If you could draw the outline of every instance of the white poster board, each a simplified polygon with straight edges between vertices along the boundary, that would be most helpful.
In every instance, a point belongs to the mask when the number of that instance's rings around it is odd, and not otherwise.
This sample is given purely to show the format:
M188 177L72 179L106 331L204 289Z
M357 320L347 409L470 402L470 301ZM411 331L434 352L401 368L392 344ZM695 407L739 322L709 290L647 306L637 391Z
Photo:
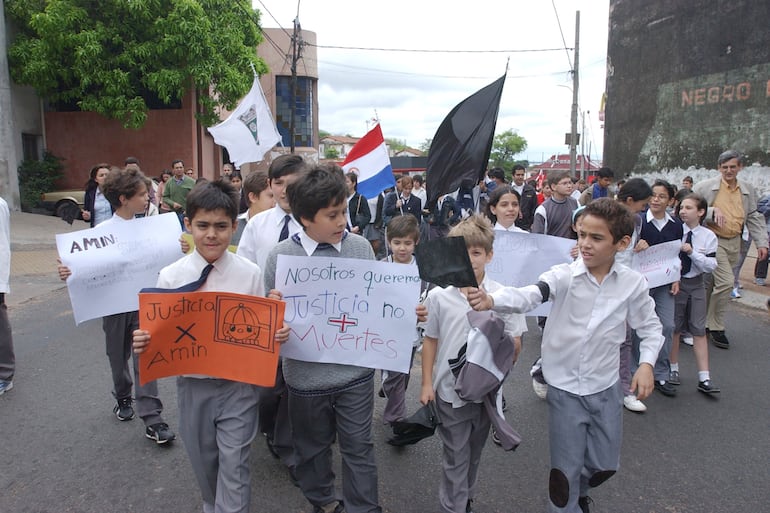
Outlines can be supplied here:
M356 259L278 255L275 288L281 291L286 304L285 321L291 328L289 340L281 346L281 355L293 359L315 362L348 364L405 373L409 371L413 343L416 338L416 307L419 301L421 281L416 266Z
M677 240L654 245L640 252L634 253L631 267L644 275L648 282L649 287L652 288L672 283L680 279L681 263L679 256L681 250L682 242Z
M495 235L493 260L486 266L486 272L489 277L502 284L508 286L521 287L537 283L539 276L553 266L559 264L573 262L569 252L576 244L575 240L546 235L496 230ZM547 302L527 313L526 316L547 316L551 306L551 302Z
M119 313L139 310L138 293L142 288L156 286L159 270L183 256L179 242L181 227L177 216L174 212L122 222L110 222L91 229L56 235L57 250L62 263L71 269L72 274L67 281L75 322L79 324L87 320Z

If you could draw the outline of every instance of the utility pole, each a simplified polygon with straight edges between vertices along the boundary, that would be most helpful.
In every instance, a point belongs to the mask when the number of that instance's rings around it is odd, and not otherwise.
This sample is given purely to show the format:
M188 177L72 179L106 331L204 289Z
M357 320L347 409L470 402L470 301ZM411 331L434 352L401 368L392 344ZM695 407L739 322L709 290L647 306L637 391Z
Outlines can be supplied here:
M298 17L295 16L293 33L291 38L292 44L291 79L290 112L290 153L295 154L295 118L296 108L297 86L297 64L301 56L303 42L301 38L301 27Z
M577 129L578 96L579 78L579 38L580 16L580 11L576 11L575 45L574 56L574 63L572 72L573 76L573 84L572 88L573 96L573 100L571 114L571 127L570 150L570 173L573 178L576 172L576 146L578 134Z

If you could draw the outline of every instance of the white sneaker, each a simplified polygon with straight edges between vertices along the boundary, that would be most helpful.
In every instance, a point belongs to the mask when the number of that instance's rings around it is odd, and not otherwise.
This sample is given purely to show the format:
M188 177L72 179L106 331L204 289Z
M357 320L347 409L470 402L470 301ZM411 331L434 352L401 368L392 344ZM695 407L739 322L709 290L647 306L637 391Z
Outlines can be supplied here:
M623 403L625 408L633 412L645 412L647 409L646 405L635 396L634 394L624 396Z
M735 287L731 292L730 297L733 298L741 298L742 296L740 292L738 287Z
M534 379L532 381L532 386L535 393L540 399L545 400L547 396L548 386L549 385L540 383Z
M692 346L694 345L694 340L692 336L687 336L689 337L681 337L681 342L685 344L685 345Z

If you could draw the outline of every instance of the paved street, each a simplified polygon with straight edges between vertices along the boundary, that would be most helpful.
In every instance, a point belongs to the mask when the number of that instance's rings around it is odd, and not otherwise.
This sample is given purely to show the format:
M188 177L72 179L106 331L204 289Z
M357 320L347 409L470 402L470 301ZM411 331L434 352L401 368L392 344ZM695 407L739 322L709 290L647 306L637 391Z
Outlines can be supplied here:
M111 387L100 322L94 320L75 327L65 287L55 281L50 255L39 255L53 248L38 247L25 256L27 263L38 256L50 270L33 269L31 274L13 273L10 313L18 364L14 390L0 398L0 456L0 513L42 512L201 512L200 497L181 441L162 449L144 437L141 420L119 423L112 413ZM621 472L592 493L595 513L765 512L770 501L768 466L770 459L768 372L770 315L764 309L748 307L749 302L733 301L728 316L728 333L735 346L728 351L710 348L712 375L723 391L716 399L697 392L692 350L683 347L681 361L683 384L676 399L655 395L647 401L650 411L641 415L624 412L624 437ZM539 336L531 320L522 357L505 387L510 419L525 441L515 453L506 453L489 441L482 460L476 513L545 511L548 468L546 405L533 394L527 372L538 351ZM404 449L395 449L383 443L388 433L381 424L382 399L376 398L375 435L382 506L389 513L437 512L437 489L440 472L440 443L436 437ZM268 453L261 438L256 441L252 454L253 480L253 513L303 513L311 510L299 491L290 484L286 471ZM166 418L174 430L178 425L174 381L168 378L160 383ZM410 388L410 408L416 408L420 377L418 360ZM19 253L32 243L15 248L14 267Z

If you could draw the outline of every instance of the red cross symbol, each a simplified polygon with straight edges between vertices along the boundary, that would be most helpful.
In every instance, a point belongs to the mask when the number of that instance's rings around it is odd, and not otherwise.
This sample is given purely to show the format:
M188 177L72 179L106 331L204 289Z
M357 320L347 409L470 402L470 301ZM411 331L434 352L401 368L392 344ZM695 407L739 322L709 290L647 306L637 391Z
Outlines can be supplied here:
M344 333L347 326L355 326L358 324L358 320L355 318L348 318L347 314L343 313L340 317L336 319L330 318L327 321L328 324L333 325L338 325L340 333Z

